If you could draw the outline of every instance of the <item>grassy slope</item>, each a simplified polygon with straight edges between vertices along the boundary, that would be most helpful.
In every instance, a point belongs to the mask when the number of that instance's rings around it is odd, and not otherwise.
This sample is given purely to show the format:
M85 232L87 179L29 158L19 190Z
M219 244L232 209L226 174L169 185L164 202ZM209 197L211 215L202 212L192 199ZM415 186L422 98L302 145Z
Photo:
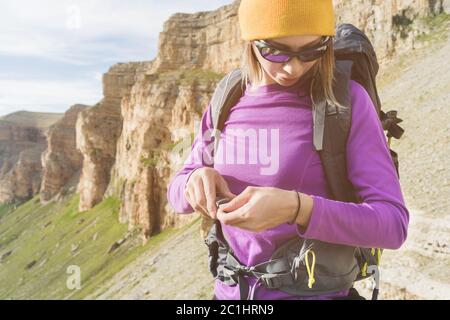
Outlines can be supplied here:
M60 203L52 203L41 205L38 197L34 198L13 211L8 212L9 207L0 207L0 256L12 250L12 254L0 261L0 299L54 299L83 298L145 251L153 248L176 231L170 229L152 238L146 245L142 246L137 232L116 250L108 254L107 251L114 242L124 237L127 232L127 225L119 224L118 217L119 201L113 198L108 198L91 210L84 212L77 212L79 197L75 195ZM70 264L80 266L81 274L81 289L72 291L67 288L66 283L68 277L67 268ZM37 262L28 270L26 266L33 261Z

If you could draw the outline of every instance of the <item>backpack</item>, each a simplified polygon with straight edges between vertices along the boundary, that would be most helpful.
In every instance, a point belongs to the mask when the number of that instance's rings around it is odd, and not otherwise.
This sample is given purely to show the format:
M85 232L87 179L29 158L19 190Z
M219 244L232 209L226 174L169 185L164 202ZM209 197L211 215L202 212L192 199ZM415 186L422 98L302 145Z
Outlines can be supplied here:
M244 284L244 275L253 274L269 288L275 288L292 294L303 295L317 295L352 288L353 282L376 275L367 273L379 265L382 252L382 248L363 248L332 244L310 239L294 239L278 248L269 261L260 265L250 267L244 266L237 260L223 235L220 223L216 219L205 241L209 249L210 270L214 277L230 285L239 283L242 300L249 292ZM313 144L321 159L332 199L340 201L360 203L361 199L356 194L348 177L345 157L347 140L351 125L351 104L349 94L350 79L356 81L363 86L370 96L384 129L387 133L388 143L393 164L399 178L399 165L397 153L390 149L391 137L399 139L405 131L398 125L402 120L397 117L397 111L382 112L376 84L376 77L379 67L375 51L369 39L361 30L350 24L342 24L337 27L334 42L334 50L336 61L334 91L335 97L346 109L331 105L323 97L321 84L313 80L311 86L313 117ZM214 154L216 153L221 133L230 110L238 101L243 94L242 75L240 69L235 69L224 77L218 84L211 101L211 113L213 128ZM376 299L379 287L375 286L371 299ZM316 264L316 277L311 276L311 268L314 274L314 264ZM310 266L311 256L314 263Z

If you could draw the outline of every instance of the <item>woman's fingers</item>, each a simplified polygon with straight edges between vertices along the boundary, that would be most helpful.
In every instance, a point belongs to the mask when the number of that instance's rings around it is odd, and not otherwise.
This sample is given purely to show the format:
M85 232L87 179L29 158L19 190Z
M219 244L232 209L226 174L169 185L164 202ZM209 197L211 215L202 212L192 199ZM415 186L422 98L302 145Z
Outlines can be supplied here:
M207 216L216 219L217 215L216 199L218 194L230 199L236 198L236 195L231 192L226 181L217 171L212 168L198 168L189 178L187 188L185 192L185 195L194 210L198 211Z
M217 182L217 192L221 194L223 196L232 199L236 197L236 195L231 192L228 185L226 181L223 177L219 175L219 178Z
M219 208L218 213L217 211L217 216L220 221L225 224L234 225L244 222L246 219L246 214L248 211L252 203L248 202L242 206L238 209L234 211L230 212L224 212L222 208L222 204Z
M251 187L247 187L244 191L229 202L224 204L220 206L218 211L217 216L219 220L226 224L231 224L233 225L245 221L247 212L250 210L251 204L250 200L254 193L255 189Z
M235 211L244 205L249 201L252 196L255 190L251 187L247 187L243 192L236 196L227 203L224 204L219 207L224 211L227 212Z
M208 216L208 212L206 208L206 199L205 197L203 183L201 179L197 182L197 186L194 188L195 202L195 206L194 210L199 211Z
M185 193L185 195L186 199L193 209L195 209L195 196L192 189L190 188L186 188Z
M216 211L217 211L215 202L216 200L216 187L215 182L214 180L207 177L203 179L203 182L204 190L206 201L206 206L210 216L214 219L216 218Z

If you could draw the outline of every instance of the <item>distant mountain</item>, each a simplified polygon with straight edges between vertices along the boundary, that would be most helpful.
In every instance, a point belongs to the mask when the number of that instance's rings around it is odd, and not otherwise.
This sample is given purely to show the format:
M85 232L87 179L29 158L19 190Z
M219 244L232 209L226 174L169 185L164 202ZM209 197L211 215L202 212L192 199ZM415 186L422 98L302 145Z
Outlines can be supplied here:
M21 126L31 127L35 127L40 129L44 129L49 127L63 117L64 113L47 113L24 111L18 111L13 113L0 117L0 123L5 122L12 123Z
M88 106L76 105L67 111L69 120L68 122L63 113L46 113L23 111L15 112L0 118L0 203L11 203L25 201L39 193L43 177L46 178L45 190L47 195L54 195L48 187L48 181L54 183L56 187L61 189L64 185L67 175L71 175L73 171L78 170L71 160L74 156L81 162L81 156L74 153L75 127L76 116L71 115L82 110ZM66 159L63 163L46 168L43 175L43 168L42 163L44 150L49 150L45 155L45 163L53 163L53 158L60 156L57 151L67 147L72 147L63 158ZM55 171L63 167L65 172L56 174L58 179L48 179L55 176ZM59 134L55 143L54 133ZM51 145L47 136L51 138Z

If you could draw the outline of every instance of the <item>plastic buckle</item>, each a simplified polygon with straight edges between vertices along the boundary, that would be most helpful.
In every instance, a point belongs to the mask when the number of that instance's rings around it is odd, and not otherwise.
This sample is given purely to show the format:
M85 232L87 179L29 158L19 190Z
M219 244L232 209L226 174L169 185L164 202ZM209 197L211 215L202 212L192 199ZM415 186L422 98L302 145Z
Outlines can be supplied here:
M331 116L336 114L338 113L338 109L336 105L329 105L327 102L326 107L326 114L327 116Z

